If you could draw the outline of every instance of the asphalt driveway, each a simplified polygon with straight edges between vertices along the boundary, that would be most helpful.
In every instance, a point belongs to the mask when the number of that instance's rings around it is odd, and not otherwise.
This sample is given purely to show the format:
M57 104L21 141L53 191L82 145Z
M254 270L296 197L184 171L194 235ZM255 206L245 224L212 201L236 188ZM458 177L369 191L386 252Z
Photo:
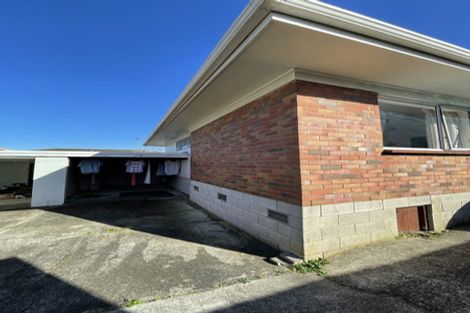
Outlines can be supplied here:
M0 211L0 312L79 312L118 308L130 302L143 302L216 288L265 277L275 276L280 271L286 271L265 262L264 258L277 254L274 250L241 232L210 216L181 198L163 200L126 199L115 202L89 203L47 210L34 210Z

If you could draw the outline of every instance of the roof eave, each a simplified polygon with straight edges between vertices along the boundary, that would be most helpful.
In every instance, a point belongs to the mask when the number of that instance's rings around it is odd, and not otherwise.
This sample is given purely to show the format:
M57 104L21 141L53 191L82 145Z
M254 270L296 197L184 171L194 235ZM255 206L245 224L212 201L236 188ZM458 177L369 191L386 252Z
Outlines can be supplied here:
M190 102L191 98L200 88L204 88L204 84L231 55L244 40L270 12L277 12L320 23L408 48L464 65L470 66L470 51L466 49L414 32L356 13L313 0L252 0L219 43L190 83L177 99L144 144L149 146L154 139L186 106Z

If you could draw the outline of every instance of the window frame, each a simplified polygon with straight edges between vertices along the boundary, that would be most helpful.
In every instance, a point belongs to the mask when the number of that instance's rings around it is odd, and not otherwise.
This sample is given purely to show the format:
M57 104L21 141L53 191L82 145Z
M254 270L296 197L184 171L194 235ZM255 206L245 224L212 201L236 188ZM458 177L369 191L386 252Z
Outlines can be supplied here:
M450 105L439 105L439 108L441 112L440 117L441 115L443 129L445 130L447 139L448 139L448 143L449 149L446 150L455 151L461 151L465 152L466 151L470 152L470 147L468 148L454 148L450 139L450 134L448 125L446 120L444 116L444 110L452 111L453 110L467 113L468 114L470 120L470 108L461 107Z
M444 109L453 109L457 111L470 112L470 108L459 106L443 104L436 104L434 105L419 103L411 101L401 101L385 99L379 99L379 112L381 113L380 104L388 105L387 104L391 105L427 109L434 109L436 116L438 132L438 141L440 148L425 148L403 147L384 146L383 149L386 151L406 152L404 151L417 152L437 152L435 153L443 152L447 153L452 152L466 152L470 153L470 148L454 148L449 139L450 135L448 127L444 115ZM381 124L382 122L382 118L380 113ZM384 132L382 127L382 136ZM447 142L447 148L446 148L446 140Z

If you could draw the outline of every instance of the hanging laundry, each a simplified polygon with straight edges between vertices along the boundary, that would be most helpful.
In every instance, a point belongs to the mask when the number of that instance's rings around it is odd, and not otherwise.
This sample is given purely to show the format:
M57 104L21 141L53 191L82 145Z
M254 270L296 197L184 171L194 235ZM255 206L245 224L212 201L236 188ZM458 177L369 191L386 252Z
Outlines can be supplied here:
M156 175L159 176L166 176L165 169L165 163L159 163L158 166Z
M126 167L126 172L129 173L143 173L144 171L145 162L143 161L134 161L128 160L125 165Z
M94 174L98 174L103 163L101 161L94 159L84 159L79 162L78 166L80 169L81 173L85 175Z
M136 186L137 182L136 184L136 173L131 173L131 186Z
M100 171L100 169L103 164L100 160L94 159L84 159L79 162L79 163L77 167L79 167L82 174L85 175L91 175L91 181L90 183L92 186L96 184L95 174L98 174Z
M151 163L152 162L148 161L147 171L146 176L144 182L144 184L150 185L151 183Z
M178 174L179 173L180 165L180 161L178 160L175 161L167 160L165 162L165 174L168 176L173 176Z

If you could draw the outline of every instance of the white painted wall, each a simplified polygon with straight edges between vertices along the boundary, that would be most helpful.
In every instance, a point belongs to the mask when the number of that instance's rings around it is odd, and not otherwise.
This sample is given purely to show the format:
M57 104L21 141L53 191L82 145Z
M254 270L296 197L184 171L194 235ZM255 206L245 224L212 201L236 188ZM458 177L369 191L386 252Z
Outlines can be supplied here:
M60 205L64 204L66 193L66 187L67 173L69 165L69 158L36 158L35 163L32 199L31 206L36 207Z
M27 184L28 180L30 161L28 160L17 160L19 161L12 160L4 161L0 160L0 189L2 189L6 186L10 186L15 183L22 183Z
M179 176L183 177L184 178L190 178L191 173L190 170L190 157L189 159L183 160L181 162L181 166Z

